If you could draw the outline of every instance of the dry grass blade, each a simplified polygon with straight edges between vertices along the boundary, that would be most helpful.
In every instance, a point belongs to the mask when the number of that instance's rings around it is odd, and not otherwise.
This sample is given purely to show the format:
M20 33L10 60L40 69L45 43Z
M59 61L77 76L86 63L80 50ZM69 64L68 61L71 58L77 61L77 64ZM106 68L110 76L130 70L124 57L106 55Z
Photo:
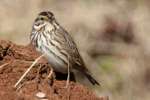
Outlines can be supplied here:
M45 54L42 55L35 59L35 60L32 64L27 70L16 83L14 86L16 88L23 79L27 74L33 67L44 55Z
M2 65L1 64L0 69L1 69L9 64L10 63L6 63Z

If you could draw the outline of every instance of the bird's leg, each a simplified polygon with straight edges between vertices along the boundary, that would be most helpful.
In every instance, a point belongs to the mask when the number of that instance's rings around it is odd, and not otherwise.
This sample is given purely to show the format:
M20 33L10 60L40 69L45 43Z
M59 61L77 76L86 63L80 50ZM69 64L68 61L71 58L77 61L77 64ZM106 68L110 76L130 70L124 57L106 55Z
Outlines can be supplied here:
M36 78L38 81L39 82L40 71L42 67L41 63L39 67L39 69L38 67Z
M47 79L49 84L52 85L54 76L53 73L54 75L53 70L53 68L51 68L51 69L46 79ZM49 80L52 80L52 82L49 82Z
M53 68L51 68L50 72L47 77L49 79L51 79L53 72Z
M67 88L69 84L70 76L70 71L69 60L69 56L68 59L68 67L67 65L68 69L68 73L67 80L65 88Z
M67 95L67 100L70 100L70 88L68 88L70 79L70 69L69 56L68 57L68 67L67 65L68 69L68 73L67 80L65 88L67 88L68 96Z
M36 78L35 77L37 84L37 89L39 89L40 77L40 71L42 67L41 63L39 67L39 69L38 67Z

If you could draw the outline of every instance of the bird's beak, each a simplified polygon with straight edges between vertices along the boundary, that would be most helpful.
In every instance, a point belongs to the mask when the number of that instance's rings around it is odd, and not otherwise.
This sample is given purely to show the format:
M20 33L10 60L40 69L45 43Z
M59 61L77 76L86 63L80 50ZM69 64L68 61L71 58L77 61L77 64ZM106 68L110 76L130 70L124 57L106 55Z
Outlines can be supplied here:
M34 29L39 30L46 25L46 23L45 25L43 21L38 21L34 23Z
M39 20L40 21L35 21L34 24L35 26L39 26L43 24L44 24L44 22Z

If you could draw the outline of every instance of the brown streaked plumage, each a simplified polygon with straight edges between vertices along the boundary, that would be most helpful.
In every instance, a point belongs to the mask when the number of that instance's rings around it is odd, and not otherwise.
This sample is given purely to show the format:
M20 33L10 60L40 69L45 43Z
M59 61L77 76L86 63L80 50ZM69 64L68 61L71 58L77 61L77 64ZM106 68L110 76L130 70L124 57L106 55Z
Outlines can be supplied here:
M68 71L67 72L68 61L69 63L69 67L71 72L74 72L74 70L78 71L85 75L93 85L97 84L98 86L99 84L91 75L89 71L86 67L82 58L80 55L76 45L74 41L67 31L58 24L53 14L49 11L46 11L39 13L38 17L35 19L32 30L30 38L32 43L36 48L39 51L46 55L47 58L49 62L52 66L55 72L67 73Z

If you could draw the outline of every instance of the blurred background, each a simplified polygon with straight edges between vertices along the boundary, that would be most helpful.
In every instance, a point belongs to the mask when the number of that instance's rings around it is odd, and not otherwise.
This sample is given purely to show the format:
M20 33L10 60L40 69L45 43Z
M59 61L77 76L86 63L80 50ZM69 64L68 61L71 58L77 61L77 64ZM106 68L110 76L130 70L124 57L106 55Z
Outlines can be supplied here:
M76 42L86 64L93 74L96 79L100 81L101 87L95 87L94 91L100 96L103 95L108 95L110 98L110 100L150 100L150 42L150 6L150 0L1 0L0 5L0 39L9 40L22 45L26 45L30 42L29 37L33 22L35 18L39 12L45 10L49 10L53 12L57 20L73 37Z

